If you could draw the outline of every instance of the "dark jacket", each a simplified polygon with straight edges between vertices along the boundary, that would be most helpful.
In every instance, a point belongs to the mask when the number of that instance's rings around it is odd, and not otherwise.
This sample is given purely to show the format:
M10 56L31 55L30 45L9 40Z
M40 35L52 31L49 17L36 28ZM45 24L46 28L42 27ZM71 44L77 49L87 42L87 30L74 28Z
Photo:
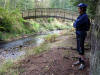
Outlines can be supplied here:
M74 27L75 29L76 27L76 31L88 31L90 28L90 21L86 13L83 14L78 16L78 17L75 21L73 25Z

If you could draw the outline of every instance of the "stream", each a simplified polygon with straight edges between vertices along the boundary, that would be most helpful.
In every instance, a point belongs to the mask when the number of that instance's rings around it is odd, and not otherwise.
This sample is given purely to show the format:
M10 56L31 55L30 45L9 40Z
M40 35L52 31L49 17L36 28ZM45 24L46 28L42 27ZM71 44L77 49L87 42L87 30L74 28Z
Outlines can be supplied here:
M25 55L25 50L21 50L22 48L27 47L33 47L40 46L40 43L41 45L44 41L44 37L49 34L61 34L59 33L63 30L54 30L56 31L46 32L48 33L41 35L43 34L39 35L34 35L27 37L19 39L14 41L8 42L0 42L0 65L3 61L8 60L14 60L23 55Z

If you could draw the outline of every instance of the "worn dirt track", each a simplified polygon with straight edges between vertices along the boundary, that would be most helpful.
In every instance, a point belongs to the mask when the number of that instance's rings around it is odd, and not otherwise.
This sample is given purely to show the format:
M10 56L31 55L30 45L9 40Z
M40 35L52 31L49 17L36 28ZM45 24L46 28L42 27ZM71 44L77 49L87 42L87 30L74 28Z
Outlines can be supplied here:
M75 35L71 35L73 34L66 36L68 35L65 35L60 37L56 39L57 41L51 44L50 47L49 51L44 52L38 55L32 55L21 61L20 64L21 64L19 68L24 70L25 71L19 74L22 75L89 75L89 57L87 57L89 55L87 55L89 52L90 51L86 51L86 67L84 70L80 71L78 70L78 66L74 67L72 67L72 63L76 61L78 59L76 58L78 55L77 51L73 50L71 50L71 47L76 47Z

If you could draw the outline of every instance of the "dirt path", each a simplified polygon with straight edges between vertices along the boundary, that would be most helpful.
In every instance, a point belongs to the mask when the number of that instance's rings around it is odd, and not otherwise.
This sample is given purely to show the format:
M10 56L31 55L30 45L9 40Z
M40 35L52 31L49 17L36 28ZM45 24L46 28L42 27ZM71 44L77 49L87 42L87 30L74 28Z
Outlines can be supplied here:
M19 63L21 63L20 69L22 69L25 71L19 74L22 75L89 75L89 65L88 56L87 58L87 65L86 63L87 67L82 71L79 71L78 68L78 66L73 68L71 65L73 65L71 64L77 60L78 59L74 58L78 56L77 51L69 49L72 47L77 47L75 46L76 44L75 39L75 35L66 35L62 36L56 39L57 41L53 43L52 44L50 49L48 50L50 51L45 52L35 56L32 56L32 55L27 58ZM87 53L86 55L89 56L87 55L88 53L89 51L86 51Z

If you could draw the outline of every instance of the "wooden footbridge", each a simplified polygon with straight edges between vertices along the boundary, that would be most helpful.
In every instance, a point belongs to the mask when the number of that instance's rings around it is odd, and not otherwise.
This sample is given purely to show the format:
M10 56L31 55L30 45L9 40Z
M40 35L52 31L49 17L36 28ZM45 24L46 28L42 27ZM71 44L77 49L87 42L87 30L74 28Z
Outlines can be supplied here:
M75 12L70 11L66 9L52 8L35 8L33 9L27 10L22 12L22 16L24 19L28 19L41 18L47 18L51 17L55 18L59 18L71 20L75 20L77 18L78 14Z

